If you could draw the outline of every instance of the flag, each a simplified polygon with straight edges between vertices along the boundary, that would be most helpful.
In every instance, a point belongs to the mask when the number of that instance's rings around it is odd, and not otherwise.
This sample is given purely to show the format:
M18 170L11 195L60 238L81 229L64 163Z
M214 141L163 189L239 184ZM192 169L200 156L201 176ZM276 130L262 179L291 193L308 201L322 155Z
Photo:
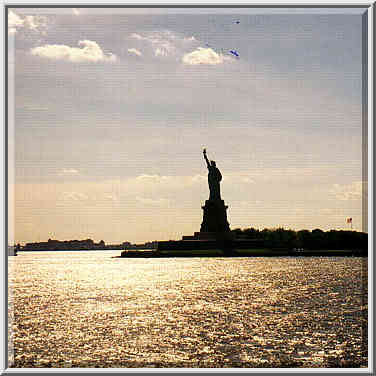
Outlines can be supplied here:
M346 221L346 223L352 223L352 218L347 218Z

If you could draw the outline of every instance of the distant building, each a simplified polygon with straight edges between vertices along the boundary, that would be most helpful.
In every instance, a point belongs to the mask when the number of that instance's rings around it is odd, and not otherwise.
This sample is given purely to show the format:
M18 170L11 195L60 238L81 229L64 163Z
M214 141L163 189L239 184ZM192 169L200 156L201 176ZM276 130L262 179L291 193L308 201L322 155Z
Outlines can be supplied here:
M133 244L127 241L119 244L110 244L106 245L104 241L102 240L96 243L91 239L79 240L72 240L62 241L51 239L46 242L42 242L26 243L22 250L27 251L47 251L70 250L96 250L135 249L156 249L157 245L157 241L148 242L141 244Z

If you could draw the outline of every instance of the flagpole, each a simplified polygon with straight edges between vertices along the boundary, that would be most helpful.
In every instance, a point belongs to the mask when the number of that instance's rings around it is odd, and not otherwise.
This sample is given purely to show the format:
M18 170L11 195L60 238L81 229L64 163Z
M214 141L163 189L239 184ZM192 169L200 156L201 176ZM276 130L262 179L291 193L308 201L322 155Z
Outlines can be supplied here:
M350 229L352 232L352 217L348 218L346 218L346 223L349 223L350 225Z

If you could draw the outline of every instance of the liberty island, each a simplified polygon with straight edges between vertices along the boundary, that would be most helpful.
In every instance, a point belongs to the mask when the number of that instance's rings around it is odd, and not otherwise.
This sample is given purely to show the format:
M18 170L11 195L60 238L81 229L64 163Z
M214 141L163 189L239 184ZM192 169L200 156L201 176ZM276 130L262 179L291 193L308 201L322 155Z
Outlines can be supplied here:
M214 160L209 161L205 148L203 154L208 171L208 176L209 198L202 207L203 211L203 219L199 232L195 232L194 235L183 235L182 240L174 241L159 241L157 247L157 251L190 250L211 250L216 249L221 251L228 255L234 253L236 248L254 248L262 246L262 241L255 239L236 239L231 231L227 218L227 212L228 207L221 197L220 184L222 179L222 175Z

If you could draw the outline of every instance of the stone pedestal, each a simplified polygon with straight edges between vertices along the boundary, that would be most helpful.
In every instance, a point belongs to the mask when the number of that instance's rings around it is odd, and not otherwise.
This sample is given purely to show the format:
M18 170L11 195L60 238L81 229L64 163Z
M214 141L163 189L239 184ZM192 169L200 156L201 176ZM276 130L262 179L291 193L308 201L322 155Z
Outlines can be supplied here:
M204 212L203 215L203 221L201 225L200 233L214 233L214 234L230 232L230 228L227 219L227 215L226 211L228 207L225 204L223 200L212 200L208 199L210 200L206 200L205 204L202 208Z
M195 232L193 236L183 236L182 240L176 241L167 241L159 242L157 247L159 251L179 250L185 251L190 250L205 250L220 249L227 255L236 255L236 249L258 248L262 248L262 241L246 239L248 240L235 239L232 233L231 233L229 224L227 220L227 207L222 199L208 199L202 208L203 210L203 220L201 225L200 232Z

